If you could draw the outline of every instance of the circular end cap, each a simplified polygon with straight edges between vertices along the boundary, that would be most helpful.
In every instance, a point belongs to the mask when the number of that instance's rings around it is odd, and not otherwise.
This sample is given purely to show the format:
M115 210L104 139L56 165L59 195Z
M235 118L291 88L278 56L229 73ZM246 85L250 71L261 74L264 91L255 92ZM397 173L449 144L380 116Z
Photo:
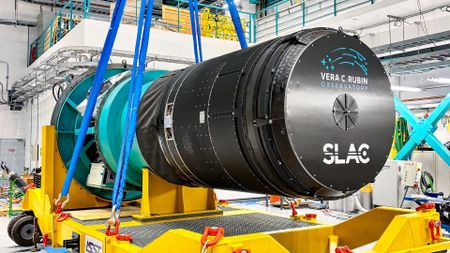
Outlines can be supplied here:
M394 104L389 81L383 67L374 53L365 45L357 39L339 32L334 34L322 36L308 45L300 56L290 75L285 96L285 120L290 143L297 159L304 169L316 182L320 186L317 194L335 197L346 192L354 191L371 182L382 168L390 151L394 126Z

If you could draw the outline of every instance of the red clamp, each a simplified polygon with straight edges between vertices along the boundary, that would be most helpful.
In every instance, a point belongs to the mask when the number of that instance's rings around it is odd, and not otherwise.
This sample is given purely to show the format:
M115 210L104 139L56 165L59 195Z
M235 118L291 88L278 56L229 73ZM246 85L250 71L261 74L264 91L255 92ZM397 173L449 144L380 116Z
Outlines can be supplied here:
M114 223L114 229L111 229L111 225L112 225L109 221L107 227L105 231L105 235L110 236L115 236L119 234L119 228L120 222L118 218L115 218Z
M133 241L133 237L131 235L127 234L117 234L116 237L117 240L122 241L127 241L131 242Z
M218 203L222 205L228 205L229 203L229 201L227 200L220 199L222 200L218 200Z
M61 222L71 217L70 213L64 213L62 207L62 202L57 202L57 206L55 212L58 216L56 218L56 222Z
M293 217L297 216L298 213L295 208L295 204L293 203L295 203L293 200L291 203L290 201L290 205L292 212L291 217Z
M313 213L307 213L306 215L305 213L305 218L310 219L316 219L317 218L317 214Z
M417 206L416 211L423 211L431 209L434 209L435 208L435 204L433 203L423 203L425 204L421 204L418 208Z
M120 241L127 241L132 242L134 239L131 235L127 234L119 234L120 219L116 218L114 224L108 223L108 225L105 231L105 235L110 236L116 236L116 239ZM114 225L114 229L111 229L111 226Z
M437 220L430 220L428 224L431 236L433 241L435 241L439 239L441 234L441 221Z
M42 239L42 243L44 247L48 245L49 243L49 235L46 233L44 233Z
M203 234L201 238L201 244L205 247L207 248L215 245L220 241L224 234L224 228L222 227L212 227L206 226ZM208 241L208 236L214 236L214 238L212 241Z
M335 253L353 253L353 251L347 246L340 246L335 249Z
M251 253L251 250L247 249L237 249L232 252L234 253Z

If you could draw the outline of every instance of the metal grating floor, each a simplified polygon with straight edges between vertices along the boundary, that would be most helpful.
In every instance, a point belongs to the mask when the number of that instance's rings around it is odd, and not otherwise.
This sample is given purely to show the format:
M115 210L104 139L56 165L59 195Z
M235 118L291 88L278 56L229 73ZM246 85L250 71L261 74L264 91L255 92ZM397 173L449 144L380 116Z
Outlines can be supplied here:
M246 214L223 216L209 218L205 218L167 222L127 227L121 227L121 233L124 233L132 235L134 239L132 243L142 248L171 229L183 229L202 234L206 226L211 226L224 227L225 231L225 236L234 236L254 233L275 231L312 226L317 224L301 221L297 221L287 218L259 213L252 213L250 214Z
M227 206L217 205L217 209L220 210L224 211L225 212L230 211L234 211L241 210L241 209L233 207Z
M99 219L86 220L78 219L74 217L71 218L71 219L80 224L88 226L94 225L105 224L109 218ZM222 206L218 205L216 209L221 210L225 212L228 211L232 211L241 210L241 209L228 206ZM121 217L121 222L126 222L131 221L134 219L130 216L126 217Z
M75 218L70 218L80 224L87 226L93 225L106 224L106 223L109 218L103 219L84 220L82 220ZM132 221L132 217L121 217L120 220L122 222Z

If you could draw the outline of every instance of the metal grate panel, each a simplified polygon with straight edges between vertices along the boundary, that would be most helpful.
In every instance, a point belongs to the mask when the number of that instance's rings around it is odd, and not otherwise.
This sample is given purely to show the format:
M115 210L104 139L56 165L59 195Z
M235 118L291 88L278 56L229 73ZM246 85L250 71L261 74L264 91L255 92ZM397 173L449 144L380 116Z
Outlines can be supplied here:
M217 205L217 209L220 210L224 211L225 212L230 211L234 211L241 210L241 209L233 207L227 206Z
M202 234L206 226L224 227L225 231L225 236L232 236L256 233L266 232L313 226L318 224L301 221L297 221L287 218L259 213L253 213L249 214L233 215L199 219L168 222L127 227L121 227L121 233L124 233L132 235L134 239L132 243L140 247L144 247L168 231L174 229L183 229Z
M418 37L401 41L372 48L372 51L376 54L388 53L390 50L395 51L401 51L407 49L421 46L439 42L450 40L450 31L444 31L444 32Z
M86 220L82 220L74 218L71 219L78 223L83 225L88 226L93 225L106 224L106 223L109 218L103 219ZM132 221L132 217L121 217L120 220L121 224L123 222Z

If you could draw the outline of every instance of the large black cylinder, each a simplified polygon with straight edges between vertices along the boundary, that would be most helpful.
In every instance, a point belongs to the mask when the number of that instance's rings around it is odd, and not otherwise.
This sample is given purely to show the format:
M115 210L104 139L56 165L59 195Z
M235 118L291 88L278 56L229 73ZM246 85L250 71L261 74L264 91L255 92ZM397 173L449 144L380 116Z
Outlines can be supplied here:
M315 28L275 39L176 71L169 73L155 81L143 96L139 111L137 138L140 150L154 173L173 183L192 186L200 186L288 196L301 196L322 199L338 198L352 193L373 180L384 164L390 149L394 127L394 104L389 82L383 67L372 51L358 39L332 29Z

